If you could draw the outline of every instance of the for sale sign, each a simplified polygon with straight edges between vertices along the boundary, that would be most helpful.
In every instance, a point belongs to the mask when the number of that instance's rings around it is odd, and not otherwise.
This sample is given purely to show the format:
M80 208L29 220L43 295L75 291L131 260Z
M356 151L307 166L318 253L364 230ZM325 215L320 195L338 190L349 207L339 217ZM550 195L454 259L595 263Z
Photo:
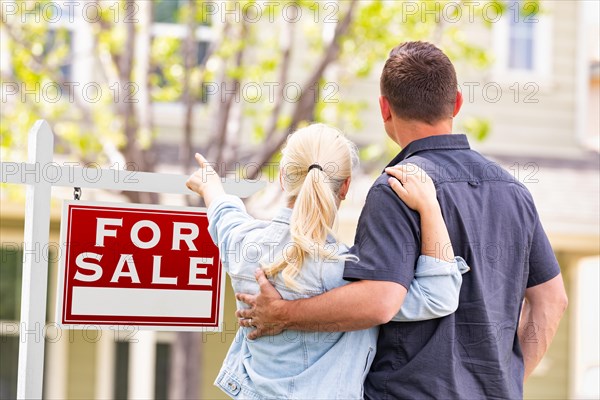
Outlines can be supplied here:
M94 203L68 200L64 205L61 226L62 254L58 280L57 322L70 327L96 325L105 329L115 325L136 325L142 328L161 330L197 330L208 331L221 329L225 282L217 249L209 235L206 213L196 208L127 204Z

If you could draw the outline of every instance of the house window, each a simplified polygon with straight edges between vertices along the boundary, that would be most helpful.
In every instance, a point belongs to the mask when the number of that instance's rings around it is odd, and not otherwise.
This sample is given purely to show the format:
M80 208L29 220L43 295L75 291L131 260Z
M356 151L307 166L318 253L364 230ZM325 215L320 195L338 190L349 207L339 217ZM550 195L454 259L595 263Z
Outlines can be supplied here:
M154 3L154 22L159 22L171 24L177 24L179 17L179 9L181 8L183 1L179 0L159 0Z
M8 246L0 248L0 258L1 262L0 273L0 320L5 321L18 321L20 318L20 300L21 288L22 266L22 250Z
M493 42L495 61L493 69L495 80L510 86L516 81L522 81L527 82L533 80L538 84L544 85L549 82L552 76L552 14L539 9L535 2L511 1L499 20L493 26Z
M169 388L171 344L169 343L157 343L156 346L155 379L154 399L164 399L168 398Z
M63 52L67 53L62 57L58 66L62 80L66 82L72 81L73 47L73 33L71 30L58 28L59 29L49 29L46 34L46 41L43 48L42 57L46 57L55 52ZM60 48L65 45L66 51Z
M523 18L511 18L509 29L509 56L508 65L510 69L518 69L531 71L534 67L534 46L535 42L534 38L535 32L533 23L527 21Z
M18 359L19 337L15 335L13 336L3 336L0 339L0 354L2 355L0 358L0 399L12 399L16 398L17 380L17 367Z
M126 341L117 341L115 345L114 387L113 396L116 399L128 399L129 384L130 344ZM154 398L159 399L167 399L169 391L171 343L156 342L156 350Z
M182 2L178 0L159 0L154 3L154 16L153 18L154 22L165 23L178 23L178 13Z
M570 299L570 311L573 315L570 320L575 325L571 331L573 335L569 339L573 344L569 362L572 377L571 398L583 398L587 399L600 398L600 387L599 383L600 371L600 317L598 313L598 303L600 299L598 292L598 283L600 279L600 256L582 258L573 269L572 274L575 278L574 286L576 289L569 294Z
M157 0L154 2L153 13L153 21L157 23L176 24L185 22L180 19L185 16L181 14L183 6L188 5L190 1L178 0ZM211 14L207 12L207 8L199 4L197 5L198 16L200 17L199 25L207 26L211 26Z
M14 246L0 246L0 320L2 324L0 328L0 399L16 398L19 342L18 328L20 317L22 270L23 254L21 249ZM56 259L51 251L48 255L49 260ZM47 303L48 310L53 306Z
M129 358L129 343L124 341L117 341L115 347L115 357L114 380L114 399L128 399L128 380Z
M0 248L0 320L7 325L11 325L11 329L5 329L4 325L0 331L0 399L5 399L16 398L19 337L16 331L15 323L18 327L18 322L20 318L20 305L22 258L22 252L15 248L9 248L8 246Z

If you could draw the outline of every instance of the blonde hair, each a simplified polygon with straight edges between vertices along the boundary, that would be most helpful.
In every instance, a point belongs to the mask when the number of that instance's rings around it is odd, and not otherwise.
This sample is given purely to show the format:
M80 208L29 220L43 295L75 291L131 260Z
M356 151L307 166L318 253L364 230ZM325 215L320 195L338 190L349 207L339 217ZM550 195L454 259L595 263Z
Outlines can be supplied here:
M295 279L300 272L307 255L311 255L320 260L336 260L348 258L348 256L339 256L336 251L328 251L326 247L328 234L335 238L333 228L337 215L337 203L342 185L351 176L353 168L358 164L358 153L355 145L336 129L323 124L314 124L300 129L290 135L282 152L280 167L283 188L290 201L295 201L291 217L290 226L292 245L286 247L285 253L271 265L264 268L267 275L274 276L280 273L287 287L298 288Z

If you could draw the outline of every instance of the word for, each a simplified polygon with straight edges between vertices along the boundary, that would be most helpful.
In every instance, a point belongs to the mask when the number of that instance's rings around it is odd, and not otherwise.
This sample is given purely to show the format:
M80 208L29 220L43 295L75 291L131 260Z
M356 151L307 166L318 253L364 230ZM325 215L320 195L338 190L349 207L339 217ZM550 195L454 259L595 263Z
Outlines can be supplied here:
M76 256L75 264L80 269L76 271L74 279L84 282L96 282L103 276L104 268L100 263L104 255L93 252L82 252ZM140 220L133 225L130 231L130 239L134 246L140 249L153 249L161 239L161 229L155 222L148 220ZM180 251L182 241L186 244L188 250L197 251L193 240L199 237L199 228L195 223L173 222L171 251ZM189 257L189 264L188 285L212 286L212 278L200 278L206 275L208 270L207 266L212 266L214 259L210 257ZM117 283L123 278L127 278L133 283L141 284L133 254L121 254L116 264L110 282ZM111 237L117 239L117 230L108 227L122 227L124 219L108 218L96 218L97 223L95 241L95 246L100 248L105 247L105 237ZM179 276L161 276L161 265L162 255L152 255L152 275L151 284L158 284L177 285ZM139 237L141 229L148 229L151 233L150 239L144 240ZM87 273L80 271L84 269Z

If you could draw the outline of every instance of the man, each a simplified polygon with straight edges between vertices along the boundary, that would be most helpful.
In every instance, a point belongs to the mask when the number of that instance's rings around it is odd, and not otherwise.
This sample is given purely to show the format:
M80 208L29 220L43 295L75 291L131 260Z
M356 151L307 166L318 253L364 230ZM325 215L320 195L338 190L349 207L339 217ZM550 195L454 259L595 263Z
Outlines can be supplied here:
M277 333L284 329L319 330L356 330L381 324L376 357L365 382L365 397L371 399L433 398L441 399L522 398L523 382L539 362L551 342L567 303L560 270L528 190L499 166L471 149L465 135L452 135L452 122L463 104L453 65L443 52L430 43L408 42L393 49L382 71L380 106L386 132L403 149L388 165L412 163L419 165L434 180L455 253L465 258L472 271L463 277L459 307L456 313L440 319L410 323L389 321L401 306L412 278L420 246L419 217L396 196L389 185L400 185L403 177L392 169L386 171L400 178L400 183L385 173L378 178L370 190L358 224L355 245L351 250L360 260L346 262L345 279L357 281L308 300L283 301L259 270L256 275L262 290L259 295L237 294L238 298L251 306L237 312L241 325L257 327L250 337Z

